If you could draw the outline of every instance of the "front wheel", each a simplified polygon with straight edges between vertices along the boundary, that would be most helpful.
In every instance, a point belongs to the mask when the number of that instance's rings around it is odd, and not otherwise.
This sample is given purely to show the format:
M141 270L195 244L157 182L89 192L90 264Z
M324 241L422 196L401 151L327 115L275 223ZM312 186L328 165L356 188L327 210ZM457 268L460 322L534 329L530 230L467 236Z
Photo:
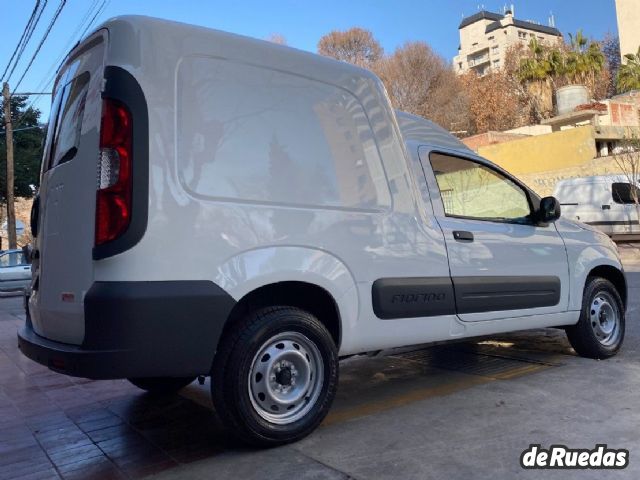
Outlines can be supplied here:
M262 446L274 446L298 440L312 432L326 416L336 392L338 377L338 355L333 339L322 323L309 313L294 307L271 307L254 312L234 330L233 334L223 340L217 354L212 375L212 395L216 410L230 432L246 442Z
M624 305L618 292L611 282L601 277L590 277L587 281L584 292L582 309L578 323L565 328L570 344L580 356L597 359L604 359L615 355L622 346L625 332L625 314Z

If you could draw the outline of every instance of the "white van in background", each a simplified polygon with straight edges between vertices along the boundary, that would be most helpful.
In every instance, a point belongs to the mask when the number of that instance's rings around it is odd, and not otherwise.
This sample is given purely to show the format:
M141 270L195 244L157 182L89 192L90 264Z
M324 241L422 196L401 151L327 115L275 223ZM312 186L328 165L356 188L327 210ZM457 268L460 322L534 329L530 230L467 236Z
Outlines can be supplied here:
M638 211L636 207L634 198L640 198L640 188L636 185L631 185L628 178L624 175L618 175L582 177L562 180L557 183L553 196L559 200L564 217L574 219L595 227L610 236L627 235L640 235L640 226L638 222Z

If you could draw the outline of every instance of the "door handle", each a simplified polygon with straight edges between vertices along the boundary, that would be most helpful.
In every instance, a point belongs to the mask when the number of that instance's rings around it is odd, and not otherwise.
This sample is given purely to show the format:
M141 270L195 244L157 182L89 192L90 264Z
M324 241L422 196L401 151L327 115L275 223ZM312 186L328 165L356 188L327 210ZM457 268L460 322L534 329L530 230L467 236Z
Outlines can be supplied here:
M610 208L610 205L606 204L608 205L603 205L601 206L602 210L610 210L611 206Z
M453 231L453 236L455 240L460 241L467 241L471 242L474 240L474 236L472 232L466 231Z

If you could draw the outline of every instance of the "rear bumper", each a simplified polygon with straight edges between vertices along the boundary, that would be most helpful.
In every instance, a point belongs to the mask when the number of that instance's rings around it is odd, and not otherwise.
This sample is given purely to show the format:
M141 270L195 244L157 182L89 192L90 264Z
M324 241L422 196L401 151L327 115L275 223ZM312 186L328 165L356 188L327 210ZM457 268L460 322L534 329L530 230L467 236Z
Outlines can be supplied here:
M194 376L209 373L220 335L235 301L221 288L209 281L172 281L168 282L95 282L84 298L85 322L85 336L82 345L71 345L49 340L36 334L28 317L25 326L18 332L18 344L23 354L50 369L67 375L97 379L108 379L159 376Z

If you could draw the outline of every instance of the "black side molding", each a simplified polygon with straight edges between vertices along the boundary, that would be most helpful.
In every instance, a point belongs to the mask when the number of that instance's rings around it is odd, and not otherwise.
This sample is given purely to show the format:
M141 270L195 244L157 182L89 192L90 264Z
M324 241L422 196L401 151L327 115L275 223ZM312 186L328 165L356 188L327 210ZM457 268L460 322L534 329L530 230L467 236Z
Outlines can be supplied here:
M106 83L102 98L109 98L121 101L128 107L132 115L133 131L132 147L133 151L132 168L133 184L131 221L126 231L119 237L113 241L93 247L93 259L97 260L106 258L123 252L135 246L142 238L146 232L148 217L149 187L149 133L147 104L143 91L134 77L127 71L120 67L112 66L106 66L104 76Z
M376 280L372 287L372 302L374 312L379 319L394 319L474 313L535 308L557 305L560 301L561 289L561 280L554 276L480 276L474 277L430 277L386 278Z
M413 278L389 278L379 279L374 282L372 288L373 311L379 319L391 319L451 315L455 314L455 303L453 287L450 277L415 277Z
M561 282L559 278L554 276L482 276L480 277L454 277L453 282L455 291L457 310L458 314L537 308L557 305L560 301L561 287Z
M596 226L611 226L622 225L632 227L630 226L637 225L637 222L636 222L629 220L623 220L621 221L599 221L583 222L589 225Z

